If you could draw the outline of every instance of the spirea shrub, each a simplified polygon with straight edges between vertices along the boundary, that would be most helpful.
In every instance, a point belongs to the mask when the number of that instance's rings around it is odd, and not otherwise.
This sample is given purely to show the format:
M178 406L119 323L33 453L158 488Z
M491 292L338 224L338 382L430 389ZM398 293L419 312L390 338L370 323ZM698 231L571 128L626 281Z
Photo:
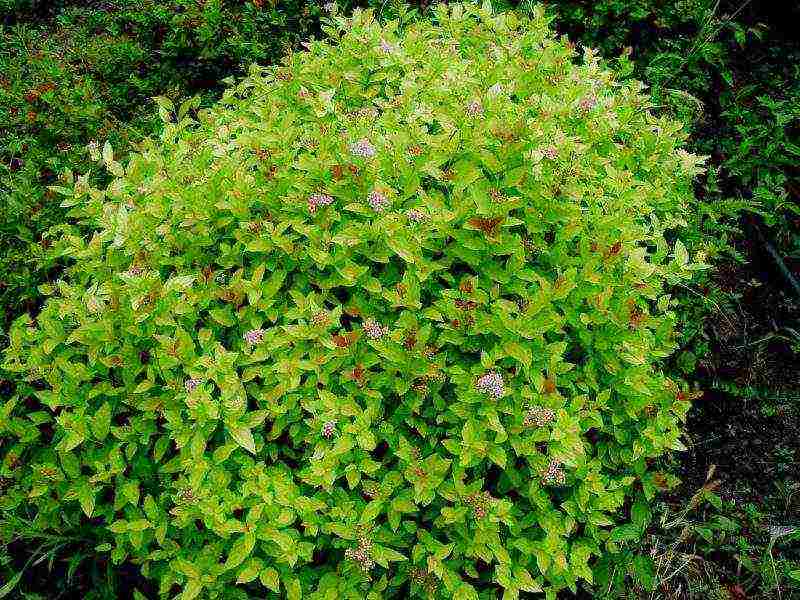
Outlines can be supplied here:
M61 190L80 229L66 229L60 248L73 265L36 318L22 317L11 331L4 367L18 376L17 389L2 411L3 511L27 514L38 530L67 532L90 523L100 552L138 564L166 598L402 598L514 598L592 584L605 561L639 537L648 517L647 501L668 479L651 469L652 459L680 446L680 423L688 409L687 395L659 367L675 346L667 285L689 278L696 267L678 240L700 160L682 151L679 125L653 116L639 84L619 84L588 49L579 57L568 42L552 38L542 14L526 18L458 5L435 9L430 23L403 19L380 26L369 11L329 20L327 42L313 42L275 68L256 69L213 109L196 113L161 102L166 131L122 168L106 146L102 160L116 178L106 190L90 189L83 177Z

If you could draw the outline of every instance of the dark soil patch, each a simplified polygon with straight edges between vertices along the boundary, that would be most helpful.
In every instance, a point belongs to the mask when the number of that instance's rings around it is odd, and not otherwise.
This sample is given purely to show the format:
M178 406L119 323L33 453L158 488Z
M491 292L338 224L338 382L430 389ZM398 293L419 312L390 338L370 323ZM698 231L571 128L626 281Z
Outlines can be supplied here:
M716 466L714 478L720 480L719 494L726 499L755 503L767 509L776 501L776 482L800 482L800 436L796 435L800 427L800 397L776 398L775 408L767 411L761 402L736 397L722 392L711 391L705 394L690 412L687 428L691 446L688 451L679 456L683 483L681 496L688 498L705 483L707 474L712 465Z
M146 598L158 598L157 587L152 581L143 578L139 567L130 563L110 566L114 577L108 577L109 564L105 556L94 552L91 548L76 544L60 549L52 563L48 560L28 566L24 573L20 588L25 590L29 594L41 594L41 597L55 600L84 600L88 598L113 598L117 600L134 600L134 589L144 594ZM17 559L16 569L22 568L32 549L28 542L15 542L8 546L9 555ZM70 568L69 561L81 555L85 556L73 572ZM109 582L113 583L115 589L108 589Z
M731 262L718 266L713 283L732 300L730 305L715 310L709 317L705 325L706 336L710 344L710 352L699 360L696 377L704 389L724 389L732 385L745 390L751 390L750 396L779 396L796 397L800 390L800 355L796 352L800 344L800 301L774 262L754 233L739 241L737 250L750 259L745 265Z

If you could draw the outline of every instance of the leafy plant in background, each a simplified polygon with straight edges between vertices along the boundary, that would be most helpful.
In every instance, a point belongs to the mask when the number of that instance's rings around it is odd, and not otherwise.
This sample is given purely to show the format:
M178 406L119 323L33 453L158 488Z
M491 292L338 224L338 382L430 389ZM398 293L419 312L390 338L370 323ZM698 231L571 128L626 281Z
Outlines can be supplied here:
M4 200L0 205L0 322L4 331L15 316L37 307L37 287L58 272L58 265L46 257L47 229L64 221L64 212L47 189L66 168L83 173L91 167L85 145L93 141L110 141L122 155L145 136L158 132L158 120L153 118L150 97L163 94L176 98L200 94L205 105L217 98L224 77L244 73L250 62L271 63L317 30L321 10L315 3L289 1L277 4L250 2L139 1L99 6L94 3L17 1L7 0L0 7L5 23L0 22L0 149L0 191Z
M160 142L146 142L123 168L109 144L97 156L114 177L107 189L96 189L82 175L60 190L77 226L64 226L55 251L71 264L63 280L42 290L51 297L35 320L22 316L12 329L4 366L19 382L2 411L3 513L29 519L36 530L65 536L91 519L99 553L140 565L144 576L158 581L161 596L242 598L267 592L292 598L493 597L588 586L604 590L609 573L627 562L649 519L648 501L672 479L653 468L651 460L676 447L690 396L660 368L675 346L674 317L665 285L689 280L698 268L679 239L701 160L683 150L681 125L652 115L639 83L619 83L591 51L578 58L569 43L553 39L541 12L528 19L469 6L437 7L430 23L401 18L379 27L369 11L332 19L324 28L332 42L314 42L276 67L257 69L211 110L159 101L165 124Z
M800 590L800 565L796 542L800 537L800 528L785 523L791 520L791 511L782 512L779 517L770 513L770 507L723 498L718 494L721 481L714 479L715 468L711 468L703 486L683 504L658 503L659 522L652 524L651 533L644 541L655 564L654 579L658 581L658 593L665 598L681 598L689 596L715 598L790 598ZM659 597L639 589L621 595L632 598Z
M706 247L710 260L722 266L723 277L714 276L691 290L681 291L683 343L690 351L684 357L683 366L689 374L696 370L696 357L709 356L715 367L703 376L729 389L739 387L739 394L769 396L771 386L792 385L784 373L762 374L767 384L756 390L730 380L751 378L740 374L720 379L716 372L726 364L741 363L740 372L751 370L749 357L732 357L727 350L733 340L744 346L775 333L774 328L792 327L799 312L797 279L800 275L800 221L797 216L800 181L796 165L800 145L796 96L800 89L799 46L789 24L797 21L797 5L697 0L666 2L637 2L564 0L547 5L558 29L598 50L606 57L619 56L619 70L648 82L659 111L678 116L690 126L690 149L711 158L712 164L699 191L702 238L717 237L720 243ZM771 278L763 292L752 291L749 280ZM795 340L781 350L789 362L798 345ZM763 305L773 305L772 320L764 319ZM719 337L713 329L726 330L731 335ZM756 311L740 319L734 313ZM748 260L756 266L749 269L740 265ZM744 302L753 303L753 307L739 307Z

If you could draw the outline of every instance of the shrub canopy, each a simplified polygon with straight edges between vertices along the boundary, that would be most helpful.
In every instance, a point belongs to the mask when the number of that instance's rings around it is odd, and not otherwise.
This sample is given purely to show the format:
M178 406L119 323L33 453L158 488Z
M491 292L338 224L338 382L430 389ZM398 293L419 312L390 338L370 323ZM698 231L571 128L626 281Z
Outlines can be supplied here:
M638 83L618 83L589 49L579 59L570 43L553 38L541 13L527 18L456 4L437 8L430 23L405 18L380 26L368 10L328 22L329 42L313 42L275 68L256 69L208 112L161 103L166 127L160 142L147 142L124 169L106 146L102 160L116 177L106 190L90 189L83 177L62 190L87 236L67 227L60 246L73 265L35 320L23 316L11 332L5 367L19 375L17 391L1 412L3 511L30 516L38 530L69 531L92 518L97 542L117 561L135 561L166 596L236 598L279 594L288 598L491 598L574 587L602 575L604 561L639 536L648 518L647 499L668 482L650 467L653 458L679 446L680 425L688 406L686 395L658 367L674 348L673 317L664 284L688 278L695 267L677 236L692 200L691 183L701 161L683 151L679 125L653 116Z

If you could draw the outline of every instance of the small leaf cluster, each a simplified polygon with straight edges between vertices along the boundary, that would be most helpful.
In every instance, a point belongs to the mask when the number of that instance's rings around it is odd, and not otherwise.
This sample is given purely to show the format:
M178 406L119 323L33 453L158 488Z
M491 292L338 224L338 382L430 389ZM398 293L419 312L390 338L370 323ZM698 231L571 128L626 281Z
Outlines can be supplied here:
M651 467L653 459L677 447L689 397L660 367L675 348L674 317L665 286L690 279L698 266L680 240L701 160L682 149L681 125L652 115L640 83L619 83L594 55L553 37L541 11L526 17L457 4L435 8L430 22L401 17L382 26L368 10L326 21L327 42L314 41L273 68L256 68L214 108L196 112L161 100L164 133L121 166L109 144L96 156L115 177L106 189L94 189L82 175L60 190L78 228L65 227L56 249L72 264L62 280L41 290L49 296L40 314L15 321L3 367L17 378L16 391L0 410L0 511L26 513L40 530L66 532L91 518L99 549L115 562L134 561L166 597L396 598L512 598L593 584L595 564L639 537L648 519L647 500L670 481Z

